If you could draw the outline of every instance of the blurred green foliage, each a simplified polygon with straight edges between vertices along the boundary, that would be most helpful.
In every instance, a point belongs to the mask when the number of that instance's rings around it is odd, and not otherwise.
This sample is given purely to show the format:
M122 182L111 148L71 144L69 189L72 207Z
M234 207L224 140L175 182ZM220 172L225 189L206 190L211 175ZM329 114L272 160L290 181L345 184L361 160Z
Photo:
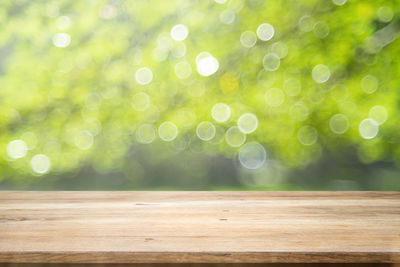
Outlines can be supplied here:
M269 185L273 189L295 189L299 187L286 178L295 173L303 188L322 188L320 180L334 181L332 188L362 188L392 189L399 186L400 142L399 94L400 80L399 1L293 0L265 1L261 0L103 1L45 1L5 0L0 5L0 183L3 188L28 185L37 183L44 188L67 187L68 181L74 180L72 188L101 188L89 178L94 176L116 181L103 183L112 189L169 187L174 188L212 188L216 186ZM375 177L362 187L361 178L377 168L382 169L390 183L382 187ZM309 180L297 176L317 177L316 173L321 176ZM312 168L320 170L313 174Z

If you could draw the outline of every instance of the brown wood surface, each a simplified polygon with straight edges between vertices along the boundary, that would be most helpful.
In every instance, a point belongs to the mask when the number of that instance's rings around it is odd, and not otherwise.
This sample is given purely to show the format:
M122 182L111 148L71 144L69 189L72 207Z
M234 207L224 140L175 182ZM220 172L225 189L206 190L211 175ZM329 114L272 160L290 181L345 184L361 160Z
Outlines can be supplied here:
M400 267L400 264L392 263L129 263L125 264L107 263L88 263L84 264L80 263L49 263L51 264L43 263L0 263L0 267Z
M0 262L17 263L31 262L64 263L302 263L345 263L400 262L400 192L142 192L56 192L52 191L38 192L0 191Z

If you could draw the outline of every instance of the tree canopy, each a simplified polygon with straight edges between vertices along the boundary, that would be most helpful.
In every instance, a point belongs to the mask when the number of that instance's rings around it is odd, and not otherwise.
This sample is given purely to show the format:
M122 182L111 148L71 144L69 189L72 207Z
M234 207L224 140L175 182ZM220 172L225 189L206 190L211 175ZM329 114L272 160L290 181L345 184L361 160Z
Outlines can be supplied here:
M189 153L221 156L233 159L237 167L251 171L263 168L271 162L279 163L290 169L302 168L319 161L325 152L339 158L353 155L363 165L379 162L400 164L400 141L399 96L400 80L399 1L293 0L265 1L260 0L154 1L69 1L10 1L1 2L0 17L0 179L31 180L43 175L72 173L88 166L100 174L116 171L135 173L142 171L141 163L127 156L137 149L147 151L146 164L172 155ZM185 161L182 156L182 163L191 168L197 163Z

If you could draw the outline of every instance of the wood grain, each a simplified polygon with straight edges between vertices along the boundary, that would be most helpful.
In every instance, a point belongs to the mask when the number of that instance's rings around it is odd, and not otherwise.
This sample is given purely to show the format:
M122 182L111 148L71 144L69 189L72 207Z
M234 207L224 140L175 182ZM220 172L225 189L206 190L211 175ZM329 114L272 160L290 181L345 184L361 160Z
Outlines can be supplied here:
M194 263L382 263L400 263L400 192L142 192L53 192L49 191L41 192L0 191L0 262L7 263Z
M123 264L109 263L66 263L20 263L0 263L0 267L400 267L400 265L395 263L127 263Z

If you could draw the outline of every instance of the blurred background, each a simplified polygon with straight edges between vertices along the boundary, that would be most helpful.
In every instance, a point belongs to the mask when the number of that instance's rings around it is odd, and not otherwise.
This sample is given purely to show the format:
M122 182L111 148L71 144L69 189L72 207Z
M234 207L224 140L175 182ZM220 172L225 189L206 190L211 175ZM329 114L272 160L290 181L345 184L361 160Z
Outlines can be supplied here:
M0 189L83 190L389 190L400 190L400 39L400 1L314 0L211 0L129 1L121 0L45 1L7 0L0 3Z

